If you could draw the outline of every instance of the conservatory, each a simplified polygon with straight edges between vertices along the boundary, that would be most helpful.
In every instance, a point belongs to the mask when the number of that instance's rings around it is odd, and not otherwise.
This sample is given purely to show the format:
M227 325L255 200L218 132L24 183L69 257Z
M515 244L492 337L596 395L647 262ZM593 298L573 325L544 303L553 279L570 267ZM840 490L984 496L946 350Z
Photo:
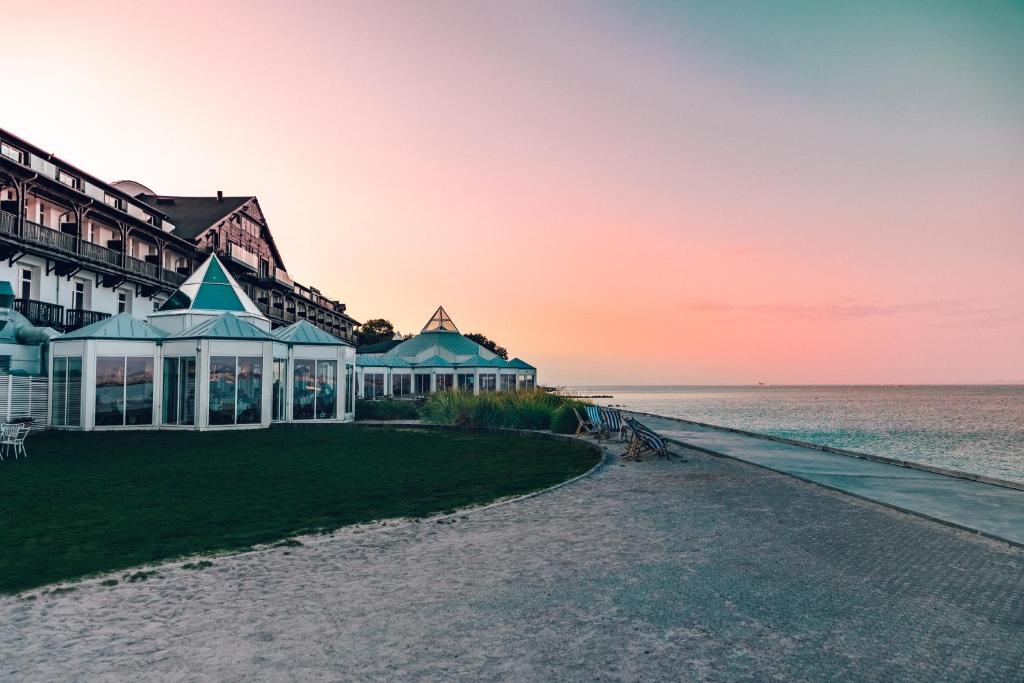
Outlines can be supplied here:
M536 388L536 368L518 358L508 361L461 334L443 307L439 307L418 335L404 341L381 353L365 353L357 355L358 373L358 392L360 397L370 399L385 397L401 398L448 390L460 390L476 394L484 392L526 390Z
M160 309L144 321L123 313L56 338L51 342L50 361L51 376L50 425L57 428L98 429L251 429L269 426L273 422L351 422L354 412L354 348L303 320L271 333L271 326L215 256L211 256Z

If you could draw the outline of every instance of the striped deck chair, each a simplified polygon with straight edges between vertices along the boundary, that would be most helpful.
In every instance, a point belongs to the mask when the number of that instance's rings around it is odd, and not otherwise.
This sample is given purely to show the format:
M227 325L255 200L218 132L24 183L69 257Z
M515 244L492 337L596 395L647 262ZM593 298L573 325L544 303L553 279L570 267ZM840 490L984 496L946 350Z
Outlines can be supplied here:
M615 434L620 441L625 439L628 429L626 423L624 422L620 411L610 408L601 408L602 420L608 431L609 435Z
M583 417L577 407L572 407L578 421L578 426L576 432L577 438L583 434L599 434L600 430L600 426L593 423L590 419Z
M622 457L626 459L639 461L642 454L649 452L653 453L663 458L669 458L673 455L669 451L666 441L655 432L636 420L628 417L625 420L633 434L628 450Z
M603 419L603 416L598 406L592 405L585 405L585 411L591 424L595 425L597 429L596 434L598 438L604 438L608 433L608 428Z

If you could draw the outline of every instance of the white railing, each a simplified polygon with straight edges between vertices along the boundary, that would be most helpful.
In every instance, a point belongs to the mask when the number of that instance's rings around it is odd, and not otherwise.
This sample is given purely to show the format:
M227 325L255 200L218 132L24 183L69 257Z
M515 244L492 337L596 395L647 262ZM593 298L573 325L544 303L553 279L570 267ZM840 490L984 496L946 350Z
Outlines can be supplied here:
M45 377L12 375L0 372L0 422L9 422L28 417L33 418L32 429L37 430L46 429L48 420L49 379Z

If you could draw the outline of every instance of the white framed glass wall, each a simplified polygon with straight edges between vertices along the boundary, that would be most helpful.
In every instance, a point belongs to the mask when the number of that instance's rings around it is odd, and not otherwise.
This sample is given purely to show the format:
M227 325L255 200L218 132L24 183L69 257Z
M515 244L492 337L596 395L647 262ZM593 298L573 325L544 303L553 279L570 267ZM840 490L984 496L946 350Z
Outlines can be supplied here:
M296 358L294 362L293 377L293 421L315 420L337 420L338 410L338 360ZM383 394L383 374L379 374L380 388ZM372 380L376 389L377 379Z
M286 409L287 383L286 379L287 365L287 360L275 358L273 362L272 410L272 421L285 421L287 416Z
M51 426L62 427L81 427L82 363L82 356L54 356L53 361L53 369L51 377Z
M454 373L437 373L435 377L435 391L444 391L454 389Z
M238 356L216 355L210 357L208 413L208 425L213 426L260 424L262 420L262 370L263 358L258 356Z
M172 426L194 426L196 405L196 358L192 356L172 356L163 358L163 372L161 397L162 409L162 424Z
M500 390L503 392L515 392L517 387L516 374L510 374L502 373L500 376Z
M457 387L460 391L464 391L470 393L475 393L475 373L457 373Z
M479 390L481 393L486 392L492 392L496 391L496 385L497 379L495 374L491 373L481 373L479 376Z
M153 424L154 373L154 358L146 356L104 356L96 356L95 389L95 416L94 423L96 427L144 426Z
M412 395L412 375L409 373L392 372L392 396L397 397L404 397Z
M363 397L367 399L372 399L382 397L386 395L385 388L385 372L363 372Z
M414 373L414 390L417 395L423 395L431 393L432 389L431 382L431 373L427 372L428 373Z
M355 378L355 365L351 363L346 363L345 368L346 373L345 378L345 414L354 413L354 400Z

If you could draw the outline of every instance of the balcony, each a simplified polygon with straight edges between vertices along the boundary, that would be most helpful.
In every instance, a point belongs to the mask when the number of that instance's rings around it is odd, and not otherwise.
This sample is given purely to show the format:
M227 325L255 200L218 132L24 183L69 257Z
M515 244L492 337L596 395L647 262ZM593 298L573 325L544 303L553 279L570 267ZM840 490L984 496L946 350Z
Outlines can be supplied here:
M30 299L15 299L13 303L14 310L24 316L34 325L58 328L63 326L64 320L64 310L63 306Z
M95 244L83 240L80 245L82 256L89 259L117 267L122 267L122 262L123 254L117 251Z
M160 268L156 264L145 261L130 256L124 255L124 269L133 274L142 276L156 280L160 279L159 274Z
M67 331L74 330L110 317L111 314L83 309L67 309L65 317L65 327Z
M25 240L46 246L50 248L70 254L76 254L78 238L74 235L51 229L37 223L27 220L23 222L22 236Z

